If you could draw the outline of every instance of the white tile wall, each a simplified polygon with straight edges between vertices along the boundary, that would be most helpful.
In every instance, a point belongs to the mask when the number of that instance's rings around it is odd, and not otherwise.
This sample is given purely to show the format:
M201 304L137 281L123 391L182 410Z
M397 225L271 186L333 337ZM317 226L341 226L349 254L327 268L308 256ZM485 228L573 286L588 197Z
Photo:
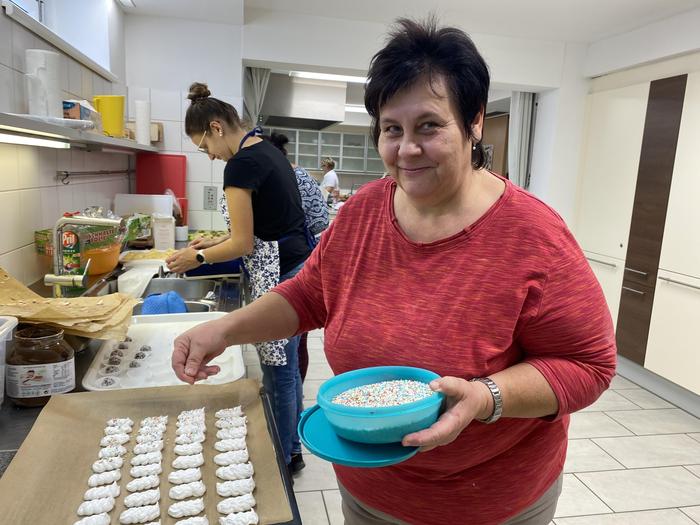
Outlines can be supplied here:
M63 211L74 211L89 205L112 206L114 194L129 192L128 178L124 176L85 178L76 179L67 187L55 179L56 170L123 169L129 166L128 155L64 150L0 144L0 223L2 230L0 237L0 265L25 284L35 282L50 268L45 268L46 261L37 255L33 241L35 230L51 227ZM24 54L27 48L54 49L50 45L10 19L0 9L0 111L27 113ZM111 83L87 69L71 58L64 56L64 66L61 78L63 94L72 98L91 99L94 93L107 94L113 92Z

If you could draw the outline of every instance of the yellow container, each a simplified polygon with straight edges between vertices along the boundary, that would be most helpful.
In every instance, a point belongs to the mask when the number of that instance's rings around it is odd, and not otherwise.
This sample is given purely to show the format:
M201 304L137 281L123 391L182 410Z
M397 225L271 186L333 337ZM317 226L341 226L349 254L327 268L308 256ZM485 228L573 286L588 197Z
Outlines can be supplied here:
M102 118L104 133L107 135L120 138L124 136L124 107L125 97L120 95L102 95L94 97L93 101L95 109L101 114Z

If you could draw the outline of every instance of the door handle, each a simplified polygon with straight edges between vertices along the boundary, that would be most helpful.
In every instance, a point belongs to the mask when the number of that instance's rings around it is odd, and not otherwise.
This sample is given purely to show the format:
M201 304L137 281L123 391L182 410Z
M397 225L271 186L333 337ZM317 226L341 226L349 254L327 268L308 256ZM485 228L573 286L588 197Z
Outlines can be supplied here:
M627 267L625 267L625 271L628 271L636 274L641 275L645 277L648 276L648 273L637 270Z
M696 290L700 290L700 287L693 285L692 285L679 281L664 277L659 276L658 278L661 280L671 283L676 284L690 288Z
M608 266L612 268L616 268L618 266L615 264L611 263L593 258L589 257L586 257L589 261L597 263L603 265Z
M632 288L626 287L627 286L622 286L622 290L634 293L635 294L642 296L645 295L645 292L639 291Z

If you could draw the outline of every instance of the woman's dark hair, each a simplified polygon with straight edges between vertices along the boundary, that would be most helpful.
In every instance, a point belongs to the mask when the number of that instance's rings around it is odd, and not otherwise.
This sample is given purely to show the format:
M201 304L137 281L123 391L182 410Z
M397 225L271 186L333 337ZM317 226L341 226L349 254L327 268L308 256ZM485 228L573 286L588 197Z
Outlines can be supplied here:
M235 108L231 105L223 101L212 97L207 85L203 83L194 82L190 87L188 97L191 103L187 110L185 120L185 132L189 136L195 133L202 133L209 129L209 125L211 121L216 120L223 121L233 128L237 129L242 127L241 120Z
M271 135L261 135L261 138L270 142L287 157L288 153L285 147L289 140L287 136L283 134L272 132Z
M372 119L371 133L376 147L380 135L379 119L380 111L386 102L398 93L413 86L416 82L426 79L432 86L437 76L444 79L450 97L460 116L465 134L476 148L472 153L472 164L475 169L483 167L486 159L481 140L473 136L472 125L479 112L486 108L490 79L488 67L472 41L462 30L452 27L438 28L434 17L429 17L424 23L404 18L398 19L385 47L375 54L371 61L365 91L365 106Z

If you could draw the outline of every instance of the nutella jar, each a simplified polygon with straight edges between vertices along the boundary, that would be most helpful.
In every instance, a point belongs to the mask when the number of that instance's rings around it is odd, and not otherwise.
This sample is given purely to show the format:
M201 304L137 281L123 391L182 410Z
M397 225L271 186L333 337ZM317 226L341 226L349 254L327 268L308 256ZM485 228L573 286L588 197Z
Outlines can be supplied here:
M19 330L15 333L13 346L7 357L6 380L7 396L18 406L36 407L45 405L49 400L51 395L69 392L75 388L74 349L63 338L63 330L45 325L39 325Z

